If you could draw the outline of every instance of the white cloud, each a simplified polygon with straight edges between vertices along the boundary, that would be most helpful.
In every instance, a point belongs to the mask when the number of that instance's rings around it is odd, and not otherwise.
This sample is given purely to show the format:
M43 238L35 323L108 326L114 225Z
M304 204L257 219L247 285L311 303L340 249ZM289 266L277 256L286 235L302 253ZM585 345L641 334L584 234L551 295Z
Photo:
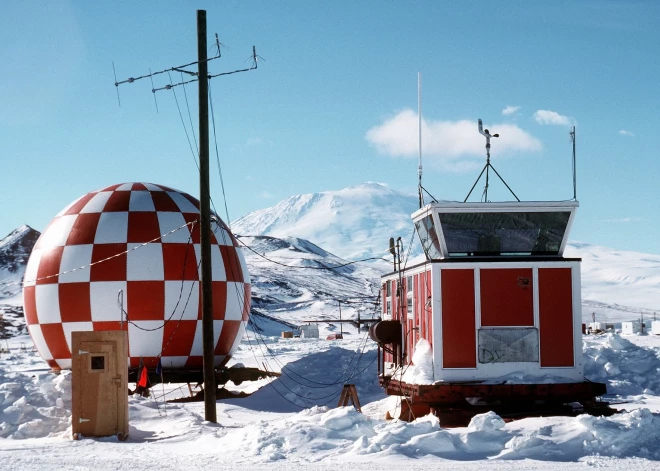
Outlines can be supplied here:
M569 125L573 124L574 120L566 116L560 114L554 111L546 110L539 110L534 113L533 117L539 124L546 125Z
M522 108L519 106L513 106L507 105L502 111L502 115L509 116L514 114Z
M274 195L266 191L263 191L258 194L258 196L259 198L264 199L273 199L274 197Z
M471 170L482 165L475 162L476 157L485 157L485 139L479 134L476 120L444 121L423 120L422 127L423 157L426 162L430 161L447 169L459 172ZM367 131L365 138L379 153L390 156L414 158L418 156L418 117L416 112L407 108ZM501 137L491 140L493 156L505 155L520 152L535 152L541 150L542 146L540 141L514 124L495 124L489 127L493 133L499 133Z
M622 129L617 133L620 135L633 137L636 135L630 131Z
M260 137L252 137L247 139L246 143L246 147L254 147L262 145L265 141Z

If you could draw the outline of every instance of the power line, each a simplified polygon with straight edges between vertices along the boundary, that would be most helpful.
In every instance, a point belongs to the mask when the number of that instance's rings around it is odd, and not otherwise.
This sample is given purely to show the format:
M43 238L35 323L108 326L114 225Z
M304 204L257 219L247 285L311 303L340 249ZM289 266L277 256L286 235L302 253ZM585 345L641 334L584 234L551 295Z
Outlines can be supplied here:
M216 159L221 186L224 202L227 219L227 223L230 227L230 219L228 211L228 205L226 196L224 183L222 171L219 157L219 153L218 149L216 128L215 121L215 114L213 104L212 91L211 82L209 82L209 100L211 111L212 124L214 140Z
M332 270L339 268L362 262L373 260L379 260L388 261L381 257L371 257L353 261L348 262L343 264L339 264L334 266L302 266L288 265L269 258L262 254L257 251L239 239L246 236L235 235L238 241L246 248L260 257L268 261L281 266L289 268L304 269Z
M30 283L35 283L39 281L56 277L90 267L99 264L128 253L139 249L147 245L155 242L187 226L195 224L199 220L195 220L187 223L167 233L161 235L149 241L142 244L110 256L98 261L89 263L89 264L54 274L48 275L34 279L25 281L6 283L0 283L0 286L11 286Z

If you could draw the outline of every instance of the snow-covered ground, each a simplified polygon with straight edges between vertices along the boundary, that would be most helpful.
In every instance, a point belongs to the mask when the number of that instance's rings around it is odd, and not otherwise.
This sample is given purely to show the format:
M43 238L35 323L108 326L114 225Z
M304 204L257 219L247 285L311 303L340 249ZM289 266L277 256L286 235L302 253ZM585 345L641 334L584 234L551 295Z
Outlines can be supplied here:
M257 384L227 385L229 389L258 390L247 398L217 401L218 425L203 420L203 403L163 403L161 395L174 399L188 394L176 385L156 386L151 398L133 397L129 398L130 432L128 440L120 443L115 437L71 441L70 373L50 374L47 365L32 351L30 337L20 336L7 341L11 351L0 356L0 469L37 469L41 470L84 469L329 469L347 465L355 469L374 469L405 465L420 469L582 469L588 467L611 469L659 469L660 461L660 337L604 335L584 338L585 372L590 380L607 382L611 400L624 403L616 406L623 411L609 418L593 416L532 418L506 423L491 412L475 417L467 428L441 429L435 417L422 417L411 423L384 420L385 412L395 406L376 384L375 346L355 329L342 341L264 337L249 331L232 363L269 368L284 373L278 380L262 380ZM336 408L343 383L355 383L363 408L362 415L350 407Z
M31 235L24 227L4 240L2 281L12 283L0 295L0 310L4 310L0 341L0 470L121 469L335 469L339 466L371 470L404 465L420 469L581 469L594 467L609 469L660 469L660 336L631 336L605 335L584 337L585 373L589 380L608 383L608 397L622 413L604 419L591 416L532 418L506 423L493 414L478 415L467 428L444 429L430 416L411 423L383 420L387 411L398 407L376 384L376 345L353 326L332 321L338 318L377 317L379 276L390 264L347 264L347 259L383 255L379 248L390 236L408 238L412 229L409 216L415 205L415 197L400 195L378 184L367 184L335 192L294 197L272 209L235 223L241 240L253 250L244 249L252 280L253 309L250 327L230 365L253 366L283 373L279 379L226 385L230 390L254 393L247 398L218 401L218 425L204 422L203 403L167 403L163 400L188 396L187 385L158 385L150 398L130 397L130 436L122 443L114 437L71 441L71 378L68 372L53 376L35 351L25 331L19 284L24 262L16 234ZM594 312L598 321L615 323L660 315L660 257L571 242L565 256L582 258L583 321L589 322ZM306 319L320 319L320 339L281 339L282 330L293 330ZM352 407L336 408L344 383L355 383L364 413L358 414ZM344 332L344 341L324 341L329 334ZM409 266L420 253L418 246L411 251Z

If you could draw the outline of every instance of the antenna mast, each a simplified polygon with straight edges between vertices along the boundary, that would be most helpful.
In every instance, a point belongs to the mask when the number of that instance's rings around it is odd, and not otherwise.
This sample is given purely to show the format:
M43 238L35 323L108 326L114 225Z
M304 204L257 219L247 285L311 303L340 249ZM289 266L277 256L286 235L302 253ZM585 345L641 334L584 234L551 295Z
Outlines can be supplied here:
M422 121L421 98L421 72L418 72L418 150L419 154L418 177L419 208L423 208L423 198L422 175Z
M250 67L212 75L208 74L208 62L220 57L220 44L216 34L217 55L209 58L207 54L207 31L206 10L197 10L197 44L198 60L184 65L175 67L120 81L115 78L115 87L128 83L173 71L184 73L192 77L188 80L158 88L154 87L152 79L152 93L163 90L169 90L198 80L199 117L200 199L200 262L201 266L200 287L200 303L202 307L202 328L205 419L213 423L217 423L216 406L216 388L213 319L212 276L210 187L209 176L209 161L208 82L213 78L257 69L256 47L252 47L252 63ZM195 65L199 66L197 72L185 69Z
M577 200L576 193L576 129L573 125L570 132L570 138L572 142L572 161L573 183L573 200Z

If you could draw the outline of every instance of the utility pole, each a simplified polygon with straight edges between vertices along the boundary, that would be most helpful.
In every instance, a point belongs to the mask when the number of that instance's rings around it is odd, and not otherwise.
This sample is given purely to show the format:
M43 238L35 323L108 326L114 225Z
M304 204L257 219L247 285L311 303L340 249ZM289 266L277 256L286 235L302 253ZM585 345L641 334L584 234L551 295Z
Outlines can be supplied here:
M205 419L216 424L216 388L214 356L213 308L212 289L212 271L210 237L211 212L210 205L209 152L208 99L207 27L206 10L197 10L197 19L198 52L199 132L200 188L200 217L201 287L203 358Z
M209 166L209 80L213 78L257 69L257 60L256 47L252 47L252 65L246 68L209 75L208 70L208 62L220 58L220 45L216 33L217 55L211 58L207 57L207 26L205 10L197 10L198 61L187 64L120 81L115 77L115 85L120 106L118 86L148 78L152 79L152 94L164 90L171 90L176 87L199 81L199 135L200 209L200 253L201 271L200 278L202 317L203 364L204 386L205 420L216 424L216 387L214 349L212 282L211 229L211 208ZM179 72L194 77L188 80L155 88L152 77L169 72ZM196 73L186 69L194 65L199 65Z

